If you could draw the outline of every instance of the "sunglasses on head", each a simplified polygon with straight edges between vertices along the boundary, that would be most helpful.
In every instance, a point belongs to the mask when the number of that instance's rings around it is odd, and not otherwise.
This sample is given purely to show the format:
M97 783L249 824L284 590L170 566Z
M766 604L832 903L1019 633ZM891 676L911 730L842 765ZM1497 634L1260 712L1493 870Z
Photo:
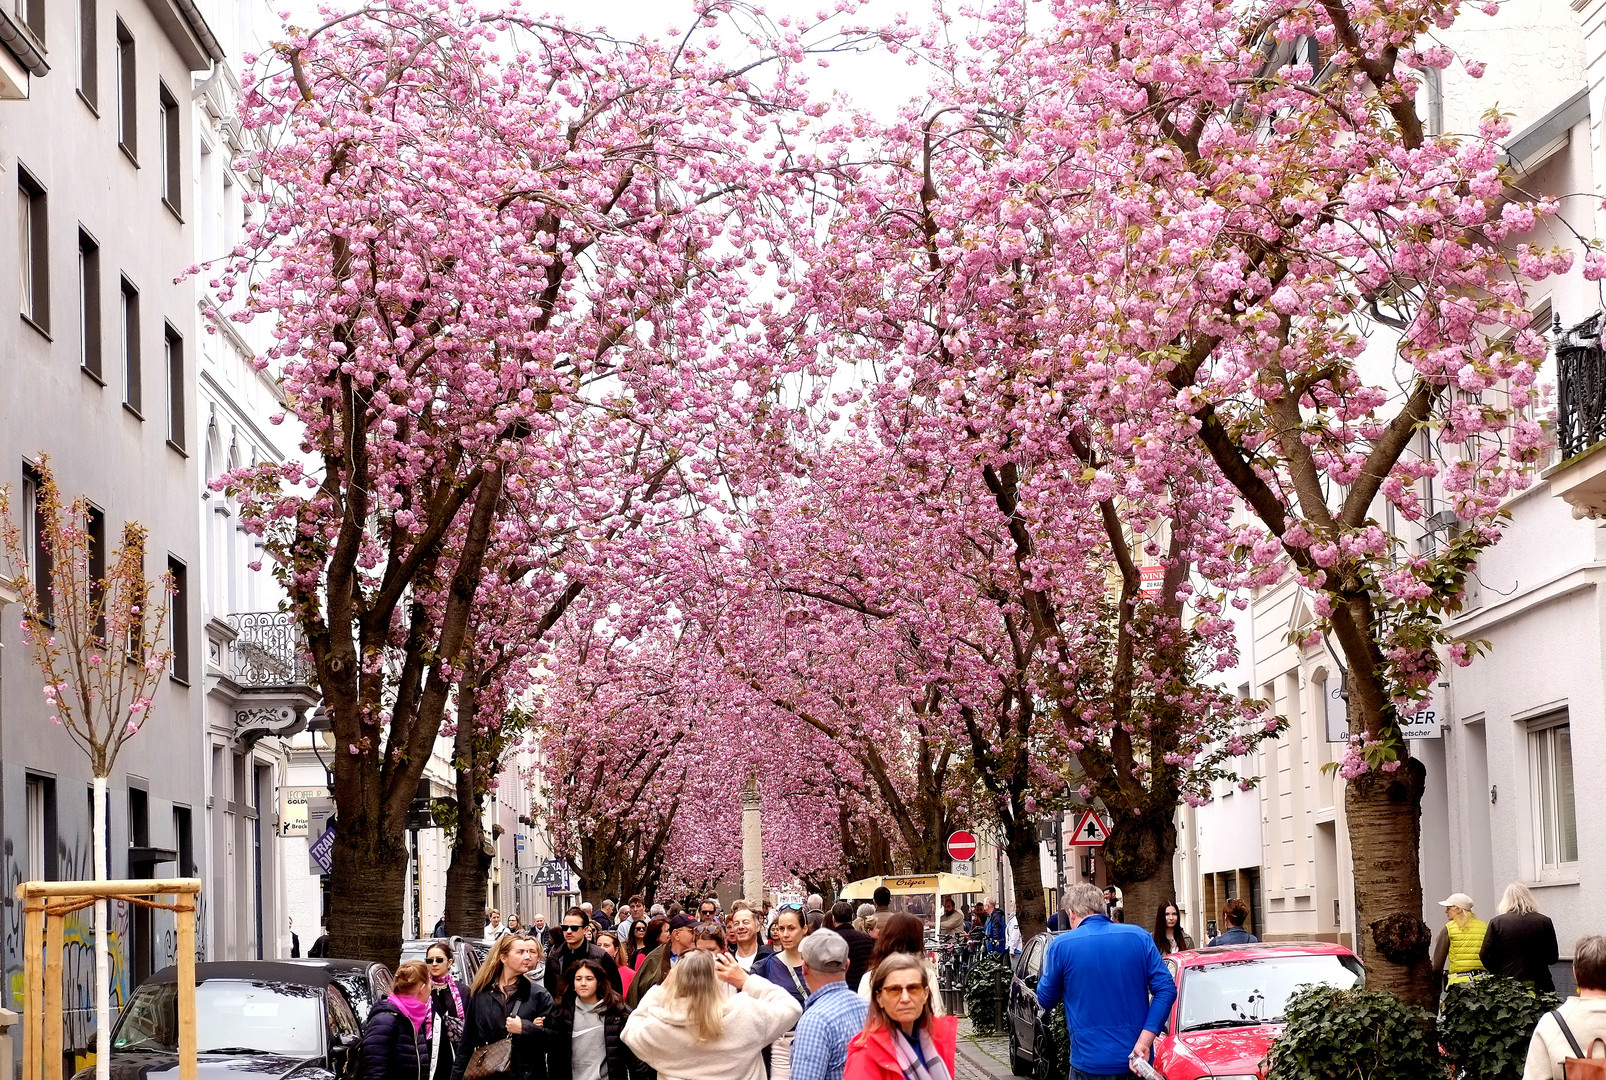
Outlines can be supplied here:
M784 903L779 906L779 910L787 910L802 911L804 906L800 903Z

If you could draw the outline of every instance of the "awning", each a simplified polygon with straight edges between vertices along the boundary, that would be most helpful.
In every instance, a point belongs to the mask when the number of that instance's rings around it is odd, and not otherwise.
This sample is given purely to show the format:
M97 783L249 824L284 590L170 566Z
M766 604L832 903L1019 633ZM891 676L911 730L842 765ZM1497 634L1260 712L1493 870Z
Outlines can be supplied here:
M987 886L980 878L943 873L917 875L891 875L862 879L847 884L838 895L841 900L870 900L876 888L884 886L894 895L942 894L953 895L984 892Z

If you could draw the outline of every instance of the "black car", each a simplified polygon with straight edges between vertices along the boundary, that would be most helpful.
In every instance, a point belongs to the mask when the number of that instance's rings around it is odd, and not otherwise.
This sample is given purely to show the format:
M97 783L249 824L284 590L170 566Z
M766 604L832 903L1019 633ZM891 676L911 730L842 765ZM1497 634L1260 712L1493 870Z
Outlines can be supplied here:
M196 1001L198 1069L201 1080L239 1080L251 1076L305 1080L341 1080L356 1076L361 1027L373 1005L390 991L390 973L384 966L355 960L306 960L225 962L196 964ZM111 1075L118 1080L140 1080L178 1071L177 969L171 966L154 974L137 988L119 1014L112 1034ZM93 1067L77 1073L73 1080L91 1080Z
M1011 1071L1019 1076L1034 1077L1038 1080L1062 1080L1069 1065L1056 1041L1047 1031L1047 1017L1038 1004L1036 993L1048 944L1060 931L1043 931L1025 943L1013 969L1006 1006Z

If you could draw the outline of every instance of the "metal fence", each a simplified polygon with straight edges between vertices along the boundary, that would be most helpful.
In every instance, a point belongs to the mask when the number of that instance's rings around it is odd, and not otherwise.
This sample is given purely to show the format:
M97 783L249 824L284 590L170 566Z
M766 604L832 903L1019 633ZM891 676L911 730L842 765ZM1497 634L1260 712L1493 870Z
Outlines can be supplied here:
M313 680L313 666L306 654L301 628L293 616L285 612L230 613L225 619L238 635L228 649L230 676L242 686L310 685Z
M1557 434L1562 460L1568 459L1580 453L1606 436L1606 356L1603 352L1601 338L1601 313L1597 314L1561 334L1556 343L1558 386L1558 407Z

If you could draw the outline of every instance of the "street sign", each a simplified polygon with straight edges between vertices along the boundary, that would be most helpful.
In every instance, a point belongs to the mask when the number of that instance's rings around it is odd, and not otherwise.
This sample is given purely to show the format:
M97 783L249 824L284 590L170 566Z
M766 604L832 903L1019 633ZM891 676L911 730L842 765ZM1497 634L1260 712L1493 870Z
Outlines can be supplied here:
M280 787L279 834L283 837L306 837L308 833L308 802L328 799L329 789L324 784L314 787Z
M536 867L530 880L533 886L563 889L567 883L566 864L561 860L549 860L541 863Z
M1083 813L1071 835L1066 840L1067 844L1075 846L1101 846L1107 841L1109 834L1109 825L1096 811L1089 809Z
M1429 699L1423 708L1413 715L1400 717L1400 725L1402 737L1407 740L1438 739L1442 737L1441 728L1442 713L1435 700Z
M957 861L964 861L972 859L977 851L977 841L974 835L967 831L959 830L950 834L947 840L947 851L951 858Z
M326 874L332 871L332 852L335 836L335 829L331 826L315 841L308 848L309 861L315 873Z
M526 847L525 842L525 838L523 834L515 834L515 849L518 851L524 851Z
M952 867L951 871L953 875L967 877L973 875L974 864L974 860L959 860L957 859L952 862Z
M1162 592L1166 567L1157 565L1144 565L1140 567L1141 593L1149 600L1158 602Z

